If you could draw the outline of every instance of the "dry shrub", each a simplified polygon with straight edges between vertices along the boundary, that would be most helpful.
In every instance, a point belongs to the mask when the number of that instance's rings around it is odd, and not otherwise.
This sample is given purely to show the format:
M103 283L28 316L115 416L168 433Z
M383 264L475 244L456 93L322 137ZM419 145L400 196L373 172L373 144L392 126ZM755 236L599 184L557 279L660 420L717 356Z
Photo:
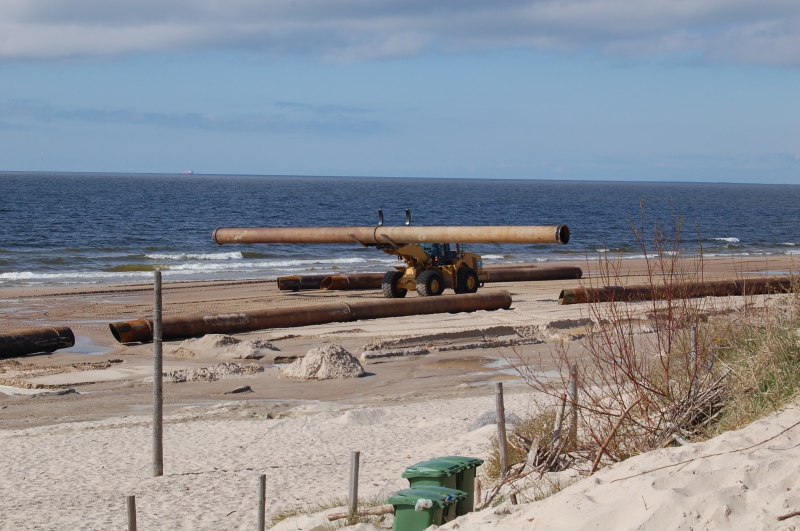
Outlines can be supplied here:
M702 254L687 258L680 253L682 219L673 218L671 231L668 235L657 221L650 238L646 239L644 208L638 226L631 223L645 261L645 284L652 293L652 300L636 302L622 299L588 304L586 312L594 324L582 341L583 351L579 359L571 359L566 342L557 342L552 358L562 377L554 381L542 377L540 372L524 363L519 368L527 382L537 390L555 397L562 393L567 383L570 363L578 366L580 444L576 450L584 452L586 460L591 461L598 451L604 451L608 459L616 461L669 444L673 439L692 437L706 429L721 407L721 373L712 361L714 355L707 339L705 324L709 315L717 312L712 298L688 298L687 285L704 281ZM623 261L603 253L599 258L595 276L589 277L586 287L617 286L624 284ZM600 448L616 426L616 432L606 447Z
M585 305L585 315L594 323L582 340L580 357L571 356L567 342L556 342L549 363L556 366L558 377L552 378L541 359L534 365L519 356L512 362L531 388L558 403L566 391L573 363L577 368L578 401L571 405L578 409L578 427L570 433L571 443L555 450L564 454L561 462L583 473L591 473L595 467L663 447L703 439L739 427L778 410L796 398L800 389L800 284L795 277L790 293L736 297L695 297L690 291L705 281L703 254L688 257L681 252L682 219L674 217L668 235L656 219L652 233L646 238L644 207L638 225L631 224L645 261L644 283L652 298L646 301L615 300ZM544 467L533 470L521 464L498 483L491 493L501 498L513 491L524 499L539 499L561 489L562 468ZM602 253L585 287L620 286L627 281L621 258L614 259ZM491 478L499 479L499 460L495 438L487 468ZM536 426L540 432L553 434L553 415ZM523 453L512 449L513 463L524 460Z
M508 453L509 467L524 462L527 456L527 450L516 441L517 435L531 441L542 440L551 440L556 413L554 408L544 408L538 413L525 418L510 428L508 439ZM501 476L501 471L498 439L495 434L483 449L489 455L480 469L483 476L491 482L499 480Z
M573 462L589 465L600 452L604 462L613 462L672 444L680 444L743 425L776 410L795 397L800 386L798 331L800 324L800 298L796 295L745 296L741 299L692 297L688 290L704 281L703 253L688 258L680 250L682 220L674 217L669 235L656 220L652 234L646 239L644 208L638 225L631 224L645 261L644 283L653 295L650 301L615 300L588 304L585 311L594 324L581 342L581 358L573 359L565 342L557 342L550 361L557 366L559 378L545 378L541 362L537 367L518 359L516 366L529 385L555 399L566 390L571 363L578 366L579 441L573 451ZM621 258L612 259L606 254L599 257L596 275L587 279L587 287L620 286L626 281Z

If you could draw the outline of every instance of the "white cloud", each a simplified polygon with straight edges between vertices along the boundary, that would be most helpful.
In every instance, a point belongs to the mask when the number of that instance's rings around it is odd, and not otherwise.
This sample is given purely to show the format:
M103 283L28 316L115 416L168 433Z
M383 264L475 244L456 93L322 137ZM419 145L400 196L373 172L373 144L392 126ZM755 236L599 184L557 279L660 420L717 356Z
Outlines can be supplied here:
M247 49L275 56L302 55L330 61L349 61L414 55L431 51L450 52L511 46L568 51L586 51L618 57L643 57L686 52L706 61L757 64L800 65L800 2L793 0L514 0L500 2L452 0L433 2L426 0L115 0L4 0L0 5L0 57L21 59L81 56L104 56L141 52L222 49Z

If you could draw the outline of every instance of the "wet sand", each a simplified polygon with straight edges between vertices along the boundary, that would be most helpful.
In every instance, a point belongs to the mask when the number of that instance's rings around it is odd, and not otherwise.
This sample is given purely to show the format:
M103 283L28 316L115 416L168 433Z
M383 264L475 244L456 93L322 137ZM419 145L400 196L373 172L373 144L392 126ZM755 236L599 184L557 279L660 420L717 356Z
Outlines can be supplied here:
M430 397L486 393L485 386L494 379L517 380L509 362L536 358L549 352L554 338L578 337L585 327L587 305L557 305L559 291L583 283L597 282L591 274L596 263L573 263L584 269L584 280L488 284L482 290L509 290L514 301L511 310L384 319L234 334L238 339L266 338L279 350L259 361L265 372L239 379L169 384L164 387L167 409L199 401L228 399L224 393L244 382L254 390L242 399L347 401L362 403L380 402L390 397ZM152 373L152 345L120 345L108 330L108 322L152 315L152 286L145 284L14 287L0 288L0 332L43 326L71 326L76 336L76 347L48 355L27 356L16 361L33 366L21 371L0 373L0 379L12 384L14 379L31 384L78 391L69 395L41 396L34 401L0 386L0 404L7 406L0 418L0 427L17 427L112 416L138 410L150 403L150 387L140 381ZM338 292L311 291L279 292L274 281L164 282L164 315L216 314L265 308L382 298L378 290ZM299 382L279 377L277 367L324 343L339 343L357 357L367 348L400 349L426 347L430 355L370 360L365 366L369 376L352 381ZM758 274L777 274L796 269L790 257L769 258L707 259L704 267L709 278L728 278ZM213 365L214 360L188 359L169 355L180 342L165 342L165 371ZM624 261L625 283L644 282L645 263L640 260ZM114 360L107 369L77 370L69 365ZM571 349L579 356L578 343ZM495 346L499 341L512 346Z

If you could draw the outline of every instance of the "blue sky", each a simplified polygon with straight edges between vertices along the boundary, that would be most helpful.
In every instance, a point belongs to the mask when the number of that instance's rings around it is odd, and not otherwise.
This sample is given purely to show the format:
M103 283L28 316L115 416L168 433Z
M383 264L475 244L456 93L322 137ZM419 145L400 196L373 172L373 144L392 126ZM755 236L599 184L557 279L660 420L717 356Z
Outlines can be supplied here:
M550 0L495 2L364 1L146 0L5 0L0 7L0 171L195 172L207 173L760 182L800 184L800 2L719 0Z

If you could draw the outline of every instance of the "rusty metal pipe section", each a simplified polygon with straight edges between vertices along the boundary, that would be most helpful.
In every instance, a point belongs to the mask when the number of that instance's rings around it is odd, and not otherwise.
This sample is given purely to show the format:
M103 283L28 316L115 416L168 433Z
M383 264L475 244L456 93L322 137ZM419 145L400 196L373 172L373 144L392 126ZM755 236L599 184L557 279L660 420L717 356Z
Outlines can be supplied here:
M8 358L22 356L29 354L44 352L50 353L60 349L72 347L75 343L75 337L71 329L67 327L47 327L45 328L32 329L0 334L0 358Z
M511 268L500 268L496 269L488 268L484 268L484 272L487 276L486 283L521 282L578 279L582 278L582 268L574 266L557 266L559 267L536 268L527 267Z
M344 227L296 227L274 228L217 228L213 234L213 240L219 244L344 244L359 243L365 245L387 245L425 243L454 243L471 244L494 243L519 244L567 244L571 234L566 224L556 226L400 226Z
M326 274L319 274L315 275L295 275L280 277L277 278L277 285L279 290L287 291L314 290L318 290L323 280L324 280L331 275Z
M365 273L363 274L335 275L326 277L320 284L320 288L324 290L350 290L373 289L380 289L382 284L384 273Z
M775 277L732 280L711 281L700 283L675 284L671 287L663 286L633 285L625 287L615 286L596 288L579 288L562 290L559 296L559 304L579 304L584 303L637 301L693 298L713 296L729 296L756 295L772 293L783 293L792 291L792 281L790 277Z
M276 328L286 328L370 319L442 313L455 313L487 310L508 309L512 303L511 296L507 291L491 291L482 293L401 299L378 299L345 303L332 303L300 307L274 308L222 315L201 315L165 317L162 323L162 337L166 340L200 336L213 333L226 334ZM143 318L139 320L109 323L109 327L116 340L123 343L152 341L152 319Z
M368 273L337 275L312 275L302 276L296 275L277 278L278 289L295 291L324 289L328 291L343 290L380 289L382 280L386 273ZM570 266L543 267L532 264L518 264L516 265L497 265L484 267L484 272L488 274L487 283L578 279L582 278L582 271L580 267Z

